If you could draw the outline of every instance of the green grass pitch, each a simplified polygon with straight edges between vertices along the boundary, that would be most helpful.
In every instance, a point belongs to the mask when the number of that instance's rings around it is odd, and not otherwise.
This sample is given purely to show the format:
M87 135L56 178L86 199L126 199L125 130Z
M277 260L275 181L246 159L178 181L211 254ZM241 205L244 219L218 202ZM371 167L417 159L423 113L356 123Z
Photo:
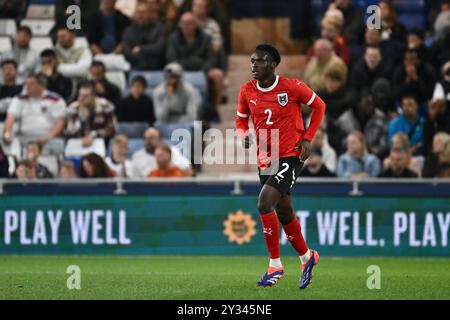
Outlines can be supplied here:
M300 269L299 260L295 257L283 258L287 275L274 287L258 288L255 283L266 270L267 257L207 256L0 256L0 299L193 299L379 299L450 299L450 259L388 258L337 258L321 257L314 274L312 285L301 292L297 287ZM69 290L66 285L69 275L65 271L69 265L78 265L81 270L81 290ZM368 277L367 270L368 265L378 265L381 270L381 290L369 290L366 285Z

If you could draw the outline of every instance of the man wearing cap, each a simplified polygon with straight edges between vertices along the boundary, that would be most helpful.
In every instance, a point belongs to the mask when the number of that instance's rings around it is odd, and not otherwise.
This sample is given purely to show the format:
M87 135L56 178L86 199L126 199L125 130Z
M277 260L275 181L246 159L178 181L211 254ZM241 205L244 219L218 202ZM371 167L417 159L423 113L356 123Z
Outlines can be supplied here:
M199 96L194 87L188 83L183 81L182 78L183 70L180 64L174 62L167 65L164 69L165 77L165 81L155 88L154 95L155 114L158 121L165 123L173 123L193 121L198 119L199 109Z

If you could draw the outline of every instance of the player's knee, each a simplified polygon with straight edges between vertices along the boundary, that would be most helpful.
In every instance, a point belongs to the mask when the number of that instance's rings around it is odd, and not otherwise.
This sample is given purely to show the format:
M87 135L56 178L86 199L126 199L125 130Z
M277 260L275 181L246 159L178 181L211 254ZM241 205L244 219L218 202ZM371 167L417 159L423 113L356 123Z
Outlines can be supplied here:
M265 199L259 198L258 203L258 210L260 214L266 214L274 211L274 205Z

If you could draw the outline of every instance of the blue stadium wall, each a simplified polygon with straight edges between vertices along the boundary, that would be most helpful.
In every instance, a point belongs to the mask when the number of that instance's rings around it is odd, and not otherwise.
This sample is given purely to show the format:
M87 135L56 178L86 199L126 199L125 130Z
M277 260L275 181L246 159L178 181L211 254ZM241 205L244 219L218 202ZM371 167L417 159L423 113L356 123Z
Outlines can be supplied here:
M142 183L125 183L120 195L115 194L117 185L113 183L83 185L45 184L5 184L0 198L0 254L148 254L265 255L261 227L256 208L259 186L255 183L241 184L241 194L233 194L235 184L231 183L193 183L154 185ZM424 256L449 257L450 195L450 185L430 183L360 183L355 193L353 183L345 182L329 183L302 183L294 185L293 194L294 209L303 226L303 232L310 246L319 250L323 256ZM295 254L283 235L281 239L283 256Z

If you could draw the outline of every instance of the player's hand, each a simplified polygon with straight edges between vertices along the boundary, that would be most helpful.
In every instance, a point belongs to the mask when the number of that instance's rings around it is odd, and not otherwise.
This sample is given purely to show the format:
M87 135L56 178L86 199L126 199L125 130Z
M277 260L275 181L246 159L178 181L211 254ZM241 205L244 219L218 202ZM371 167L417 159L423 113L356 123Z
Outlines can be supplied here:
M244 137L242 141L243 148L245 149L249 149L251 145L251 141L249 136L248 135Z
M310 142L306 140L300 140L294 148L295 149L301 149L300 159L301 161L305 161L309 158L311 151L311 142Z

